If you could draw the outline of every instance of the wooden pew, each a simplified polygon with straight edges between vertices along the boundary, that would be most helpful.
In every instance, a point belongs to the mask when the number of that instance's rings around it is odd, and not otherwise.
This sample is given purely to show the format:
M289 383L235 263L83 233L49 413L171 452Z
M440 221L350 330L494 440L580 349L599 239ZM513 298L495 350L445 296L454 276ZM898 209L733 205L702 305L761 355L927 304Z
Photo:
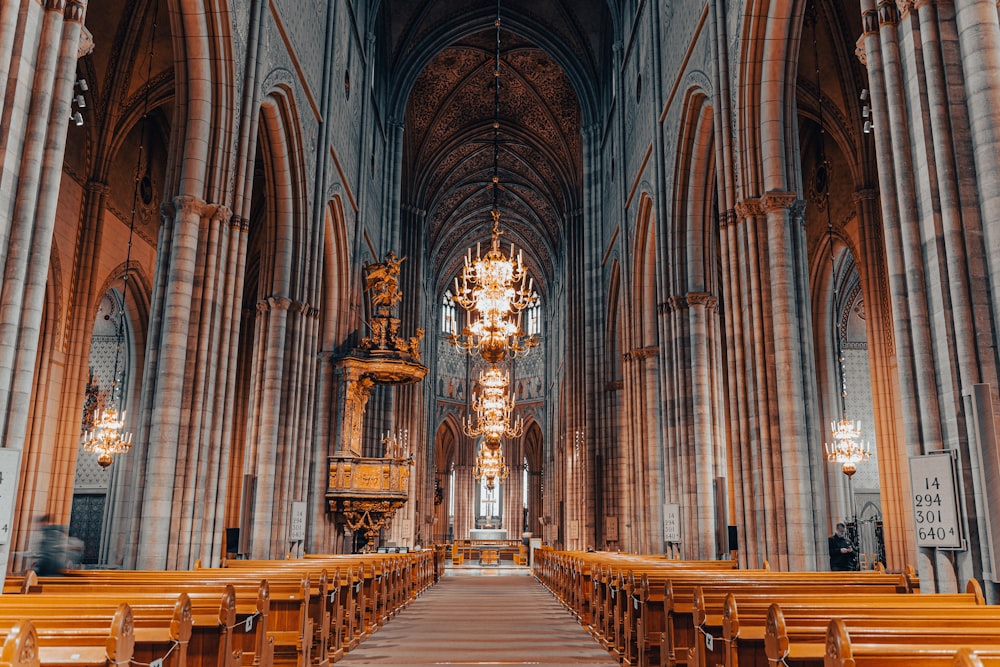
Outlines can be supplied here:
M720 595L741 590L779 597L784 594L813 593L835 596L849 589L873 593L890 594L911 590L913 586L901 575L880 574L873 572L799 572L736 571L728 573L708 572L679 572L664 584L665 610L665 628L661 636L660 655L665 657L660 663L672 667L678 664L693 664L697 658L693 650L703 640L694 621L695 608L694 591L700 585L703 595Z
M833 616L877 616L904 612L931 618L957 608L969 609L966 613L985 615L992 613L986 606L979 587L970 585L970 592L963 594L936 594L928 595L882 594L847 590L831 594L818 594L806 591L781 593L753 591L726 593L721 619L714 609L715 603L710 601L696 602L695 620L699 630L699 640L695 645L694 665L718 664L735 665L766 664L765 638L770 629L777 636L779 631L767 624L772 605L778 604L784 612L791 614L814 614L821 627ZM708 651L708 644L713 645L714 651ZM771 641L777 643L785 640L779 638ZM699 591L698 599L704 600ZM825 629L820 632L825 636Z
M666 623L665 588L661 583L675 575L679 571L720 572L735 572L736 561L686 561L666 560L628 566L624 584L626 599L622 609L625 617L614 627L620 627L623 635L618 643L621 647L623 660L644 667L661 662L660 653ZM744 570L740 572L755 572L755 570Z
M33 625L30 621L15 621L9 626L0 627L0 667L40 667L37 634Z
M150 600L178 595L178 591L185 591L191 606L191 636L188 652L193 664L218 665L225 667L270 667L273 663L275 636L270 630L272 620L270 587L267 581L259 580L234 584L216 580L195 579L192 573L141 571L94 571L94 577L87 577L88 571L75 571L66 576L39 578L27 596L56 594L126 600L139 604L143 598Z
M828 667L947 667L953 664L959 651L963 649L983 649L993 655L1000 653L1000 617L991 625L972 624L966 619L961 620L959 625L952 625L942 628L934 625L935 621L928 622L919 620L908 623L904 616L891 621L880 621L877 627L870 628L857 624L850 624L839 618L830 621L825 639L821 645L824 649L820 663L810 659L786 659L786 665L821 665ZM947 619L937 618L935 622L940 623Z
M242 569L231 565L237 561L224 561L224 568L234 572L234 576L260 578L271 581L285 579L303 581L302 597L305 606L296 610L297 617L286 624L286 635L275 637L277 644L295 648L296 652L301 652L301 659L306 660L307 654L313 667L327 667L331 661L330 650L332 626L332 606L339 598L328 595L332 587L326 567L294 568L280 565L299 561L256 560L243 562L255 564ZM299 642L306 643L308 636L310 645L304 651L300 651ZM201 574L207 570L199 568L194 571ZM304 622L303 618L309 618L309 623ZM212 569L213 574L219 571Z
M736 561L684 561L667 559L661 554L642 555L607 552L566 552L540 551L536 554L535 574L580 620L604 647L626 664L647 665L656 660L662 631L662 589L650 595L651 587L638 582L651 580L663 581L670 573L680 571L731 571L737 567Z
M375 556L365 555L311 555L307 558L276 561L227 561L226 567L234 570L247 569L267 575L289 571L314 572L335 568L338 584L330 586L331 594L323 597L328 603L326 616L330 625L330 651L332 660L338 660L344 649L351 650L365 637L379 628L393 616L434 577L432 567L417 567L428 559L424 554L418 557L407 554L379 554ZM347 631L342 630L346 623Z
M0 636L4 637L3 656L0 663L18 665L27 663L43 667L98 667L126 663L133 659L135 642L132 613L127 603L114 608L95 610L80 604L75 612L67 606L45 612L36 611L33 615L38 620L28 620L17 615L9 616L0 609Z
M210 666L241 667L241 650L236 647L234 639L237 611L235 593L232 586L226 586L220 595L214 591L192 591L186 594L188 609L178 609L179 597L176 592L157 592L117 588L85 588L72 584L64 587L56 584L47 585L44 594L41 586L37 584L17 602L17 594L12 594L11 602L18 606L36 603L44 603L55 596L84 595L90 605L100 601L112 606L124 602L130 602L138 629L159 616L171 605L175 606L171 622L177 624L177 633L189 636L186 641L187 661L189 667ZM141 628L138 632L141 639Z

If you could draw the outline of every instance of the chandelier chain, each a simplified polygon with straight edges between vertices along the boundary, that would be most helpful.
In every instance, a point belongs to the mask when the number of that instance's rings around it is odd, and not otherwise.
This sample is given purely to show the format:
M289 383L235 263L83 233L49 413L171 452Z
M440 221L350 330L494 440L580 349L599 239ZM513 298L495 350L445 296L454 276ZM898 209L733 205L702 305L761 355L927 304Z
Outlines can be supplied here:
M849 478L856 472L858 463L869 460L871 455L869 443L862 440L861 422L847 419L846 399L847 393L845 362L842 341L843 333L840 318L840 280L836 259L835 240L830 197L831 170L826 150L826 132L824 118L824 99L822 90L820 61L818 53L818 19L815 5L811 4L807 18L812 20L812 39L817 97L819 134L817 175L822 170L824 191L818 194L822 196L826 217L826 226L831 272L831 317L833 344L837 370L839 419L831 423L831 441L824 446L828 461L841 464L843 473Z

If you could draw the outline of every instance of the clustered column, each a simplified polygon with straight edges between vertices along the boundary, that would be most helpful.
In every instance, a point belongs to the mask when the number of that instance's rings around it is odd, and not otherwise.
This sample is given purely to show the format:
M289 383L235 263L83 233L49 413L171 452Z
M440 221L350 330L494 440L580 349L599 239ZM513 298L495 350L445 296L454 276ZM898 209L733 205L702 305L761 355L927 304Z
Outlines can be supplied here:
M0 106L0 113L11 120L1 141L5 148L0 160L0 188L11 193L6 199L13 206L0 214L0 235L2 282L0 289L0 399L0 440L8 448L24 451L31 394L36 381L35 372L44 299L67 132L67 128L77 60L81 55L81 38L87 5L86 0L46 0L41 7L31 2L23 13L21 3L7 2L0 9L0 81L15 88L0 90L0 105L13 105L9 110ZM70 507L65 503L49 508L62 520L68 518ZM11 541L0 547L0 567L6 568ZM31 526L19 526L15 543L21 543ZM18 67L23 71L11 72L10 67Z

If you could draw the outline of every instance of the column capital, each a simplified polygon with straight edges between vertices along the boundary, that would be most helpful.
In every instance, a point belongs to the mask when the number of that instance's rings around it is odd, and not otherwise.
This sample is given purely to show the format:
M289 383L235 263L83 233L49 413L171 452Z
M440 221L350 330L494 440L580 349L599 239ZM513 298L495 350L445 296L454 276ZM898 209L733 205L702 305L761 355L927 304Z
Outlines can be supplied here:
M879 0L877 7L878 17L880 26L892 25L893 26L897 25L899 21L899 9L895 0Z
M288 310L293 306L293 301L286 297L273 295L268 297L261 302L262 304L266 303L264 310Z
M763 212L767 214L785 209L794 212L799 201L797 193L793 192L771 191L764 194L761 201Z
M735 209L729 209L728 210L720 212L718 217L719 227L724 228L737 223L739 218L739 217Z
M877 33L879 25L877 9L869 9L862 12L863 33L859 39L863 41L868 35Z
M857 38L855 45L855 55L861 65L867 67L867 53L865 45L865 39L866 35L864 33Z
M180 214L183 215L196 215L200 217L206 206L206 202L199 198L188 195L179 195L173 198L173 208L172 215Z
M44 0L44 7L45 11L50 12L54 12L65 13L66 7L66 0Z
M747 198L737 202L735 206L736 214L741 218L745 219L750 217L763 215L764 211L762 203L759 198Z
M653 357L659 352L659 346L647 346L640 348L635 348L625 355L629 361L634 360L641 360Z
M206 204L203 209L202 213L214 223L228 224L232 216L232 210L227 206L219 204Z
M66 21L83 24L86 12L87 4L86 0L71 0L65 2L64 17Z
M318 310L305 301L298 301L291 302L289 309L292 312L299 313L311 318Z
M686 299L688 306L701 305L709 309L714 309L718 303L718 299L716 296L706 292L691 292L687 294Z
M687 308L688 302L686 298L682 296L675 296L677 295L669 297L661 306L665 306L665 312L676 312Z

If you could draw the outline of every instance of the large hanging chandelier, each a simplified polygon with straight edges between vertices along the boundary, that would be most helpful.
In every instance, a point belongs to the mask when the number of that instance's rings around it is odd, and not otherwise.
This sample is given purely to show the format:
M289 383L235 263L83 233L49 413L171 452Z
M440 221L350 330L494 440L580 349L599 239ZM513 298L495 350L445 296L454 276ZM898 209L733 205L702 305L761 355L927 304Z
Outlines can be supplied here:
M125 426L125 411L120 412L113 406L96 412L89 432L85 436L82 446L85 451L98 454L98 464L102 467L108 467L112 462L115 455L126 453L132 446L132 434L124 430Z
M831 423L832 443L826 443L825 448L828 461L841 464L843 473L849 477L856 472L858 463L870 460L871 454L869 443L861 440L861 430L859 421L852 421L843 416L840 420Z
M537 345L537 338L532 336L525 337L520 327L520 312L534 304L537 298L533 290L533 279L529 278L522 261L522 253L511 244L509 255L505 255L500 245L499 176L498 159L499 155L500 27L500 7L498 1L496 21L496 42L494 78L493 168L492 187L493 194L491 246L483 256L478 243L474 260L470 248L460 277L456 277L454 301L463 307L473 319L460 335L451 335L448 340L462 352L477 353L489 363L498 363L508 355L512 357Z
M504 482L508 477L510 472L500 447L494 448L489 447L485 441L481 444L473 471L476 481L484 481L488 490L494 489L496 481Z
M482 436L487 447L494 449L498 448L502 437L518 437L524 432L523 419L513 417L514 401L509 395L509 374L500 370L497 366L491 366L479 375L479 391L473 393L471 406L475 414L475 422L470 414L465 425L465 433L472 437Z

